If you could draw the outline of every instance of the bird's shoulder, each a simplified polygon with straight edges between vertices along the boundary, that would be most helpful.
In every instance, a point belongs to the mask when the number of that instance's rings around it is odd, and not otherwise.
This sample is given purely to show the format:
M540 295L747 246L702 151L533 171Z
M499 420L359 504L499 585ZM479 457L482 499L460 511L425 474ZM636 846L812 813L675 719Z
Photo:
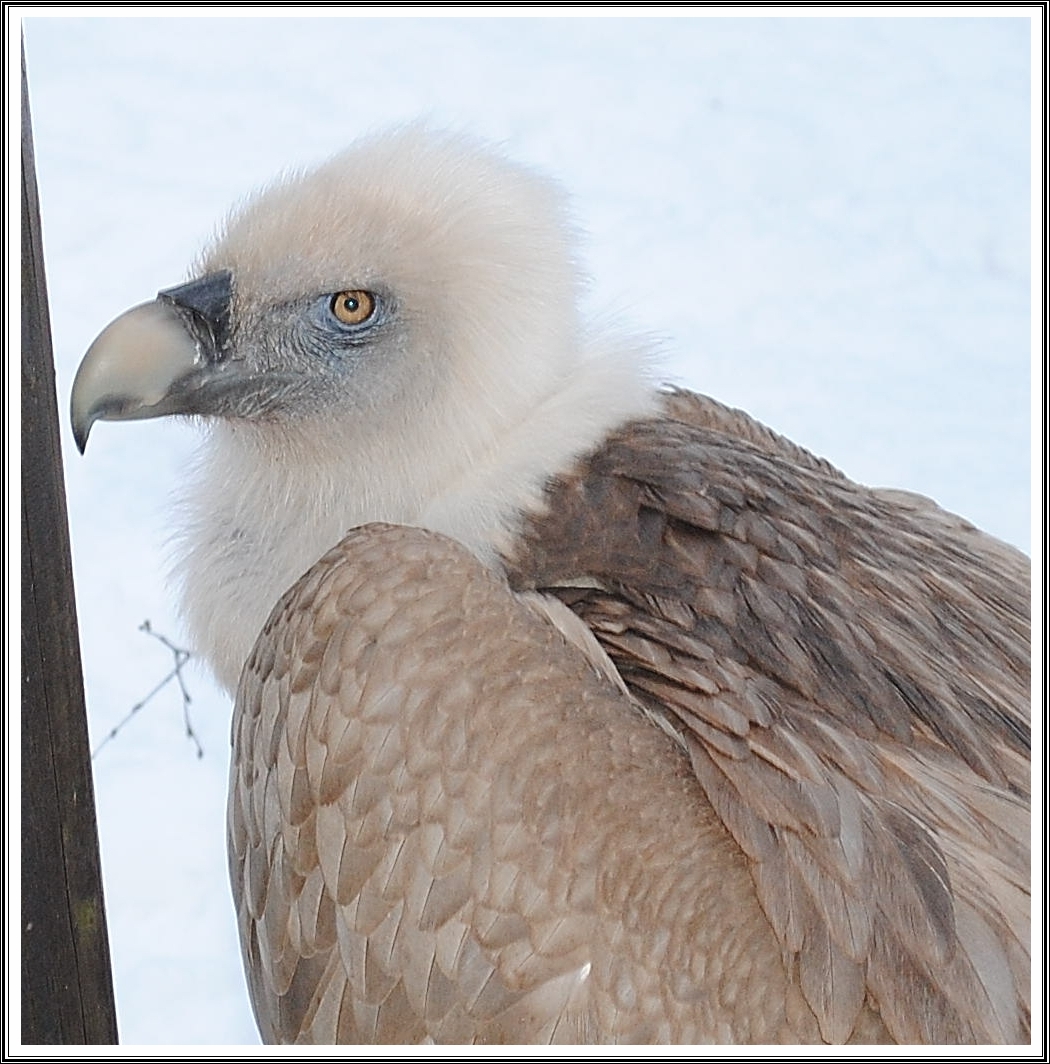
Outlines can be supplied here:
M704 791L747 856L765 912L799 967L800 982L828 1040L844 1039L865 995L875 998L898 1041L1019 1040L1024 1028L1028 951L1029 635L1027 558L917 496L867 489L745 415L703 397L679 392L668 394L662 416L626 425L549 486L544 510L527 518L517 551L505 561L512 586L556 596L586 622L638 704L680 738Z
M242 675L234 724L229 825L232 882L254 1006L267 1040L315 1042L576 1042L817 1041L820 1033L781 957L735 842L696 786L685 751L648 723L588 653L579 654L580 623L562 606L511 592L504 579L456 541L414 527L371 525L354 530L289 590L272 612Z

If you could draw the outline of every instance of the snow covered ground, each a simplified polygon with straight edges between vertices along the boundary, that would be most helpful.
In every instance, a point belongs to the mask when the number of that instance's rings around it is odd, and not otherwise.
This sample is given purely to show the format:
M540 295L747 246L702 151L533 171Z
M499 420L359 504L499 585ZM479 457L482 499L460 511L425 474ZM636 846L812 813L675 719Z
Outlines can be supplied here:
M593 284L592 307L663 339L665 376L746 409L863 482L918 490L1026 551L1030 544L1030 24L1026 18L620 18L299 18L29 18L25 35L61 407L83 350L113 315L184 278L197 249L233 202L283 169L318 162L365 131L420 116L503 143L510 154L558 177L573 195ZM184 737L179 696L170 686L148 704L94 762L121 1041L142 1044L247 1044L257 1039L244 987L225 867L224 822L229 706L203 674L190 671L192 716L205 756ZM168 651L137 629L143 620L176 639L179 628L166 571L175 489L194 449L195 431L183 423L158 421L96 426L84 459L65 430L66 474L91 732L96 745L171 667Z

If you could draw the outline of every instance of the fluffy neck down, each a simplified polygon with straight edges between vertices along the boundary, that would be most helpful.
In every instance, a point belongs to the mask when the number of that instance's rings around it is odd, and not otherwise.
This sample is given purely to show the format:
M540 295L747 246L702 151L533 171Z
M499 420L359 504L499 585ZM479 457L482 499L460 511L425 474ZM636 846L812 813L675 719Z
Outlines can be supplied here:
M184 504L185 522L177 571L182 577L182 609L192 645L228 692L235 693L243 663L276 601L319 558L352 528L375 520L427 528L456 538L489 564L514 540L522 514L543 506L543 485L626 421L651 415L656 409L655 391L643 380L638 349L603 341L597 357L582 359L526 411L469 411L443 404L441 409L372 431L345 418L288 425L217 422L207 436Z

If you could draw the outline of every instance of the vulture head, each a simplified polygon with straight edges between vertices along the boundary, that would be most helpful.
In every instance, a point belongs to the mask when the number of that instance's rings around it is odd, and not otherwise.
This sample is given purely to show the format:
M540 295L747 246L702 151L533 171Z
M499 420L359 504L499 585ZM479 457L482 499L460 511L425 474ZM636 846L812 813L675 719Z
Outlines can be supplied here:
M584 329L578 310L581 283L562 195L552 183L458 136L411 128L363 142L311 172L290 176L262 192L234 214L189 280L115 320L93 343L73 383L71 412L75 438L82 451L94 421L191 414L206 419L209 436L197 478L186 491L184 557L176 569L193 642L231 692L253 641L278 596L349 529L369 520L411 524L447 533L488 559L508 544L520 513L539 503L545 479L595 443L611 427L652 408L651 392L641 381L637 351Z
M867 488L738 411L685 391L657 393L642 376L643 346L606 337L579 319L580 283L562 201L551 184L474 144L417 127L369 140L312 172L280 181L235 213L189 280L115 320L92 345L74 381L71 420L81 450L94 421L182 414L203 419L208 436L186 494L181 578L185 613L195 646L236 698L228 827L231 877L252 1001L265 1040L279 1042L1024 1042L1030 1034L1028 559L917 495Z

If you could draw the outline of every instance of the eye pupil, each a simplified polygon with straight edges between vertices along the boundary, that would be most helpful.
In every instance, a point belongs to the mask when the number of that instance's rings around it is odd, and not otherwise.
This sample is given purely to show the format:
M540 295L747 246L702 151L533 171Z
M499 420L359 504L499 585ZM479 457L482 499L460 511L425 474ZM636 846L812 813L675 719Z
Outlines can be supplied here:
M361 325L368 321L374 314L376 307L375 297L369 292L362 290L351 290L338 293L332 297L330 304L331 313L335 316L337 320L346 325Z

